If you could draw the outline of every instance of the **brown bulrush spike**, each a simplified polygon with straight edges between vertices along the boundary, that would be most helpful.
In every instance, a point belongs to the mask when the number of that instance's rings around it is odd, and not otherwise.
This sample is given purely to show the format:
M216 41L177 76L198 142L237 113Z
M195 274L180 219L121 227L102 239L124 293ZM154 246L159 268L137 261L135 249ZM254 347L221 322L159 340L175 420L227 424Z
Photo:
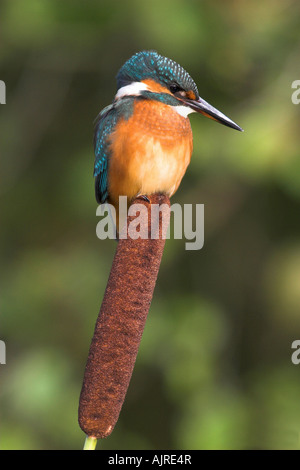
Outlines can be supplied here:
M164 248L166 232L170 216L170 201L166 195L156 194L149 197L150 202L137 198L132 204L142 204L147 207L147 217L142 217L137 213L140 223L140 233L148 233L148 239L120 239L117 248L100 311L96 323L95 329L90 348L79 403L79 423L82 430L89 436L100 438L107 437L112 431L118 419L127 391L133 370L147 316L150 306ZM154 204L161 205L159 232L156 239L151 238L151 208ZM127 216L127 230L134 217Z

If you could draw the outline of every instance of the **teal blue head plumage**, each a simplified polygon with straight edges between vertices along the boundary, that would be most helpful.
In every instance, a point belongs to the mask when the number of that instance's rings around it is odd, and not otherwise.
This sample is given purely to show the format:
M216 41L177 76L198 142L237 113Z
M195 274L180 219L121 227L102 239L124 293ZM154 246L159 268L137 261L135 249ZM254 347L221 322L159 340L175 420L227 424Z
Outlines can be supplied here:
M135 54L122 66L117 76L117 87L118 89L130 83L150 78L165 86L173 88L173 90L179 89L188 90L192 90L194 93L197 100L199 96L197 87L194 81L184 68L174 61L161 55L154 51L143 51Z
M243 130L230 119L200 97L196 84L186 70L176 62L153 51L143 51L135 54L123 64L117 75L117 90L114 100L98 116L94 136L95 162L94 170L96 197L99 204L109 200L117 209L119 195L127 196L129 200L141 195L145 196L158 192L172 196L177 189L189 163L192 151L192 133L188 117L190 113L197 112L227 126L239 130Z

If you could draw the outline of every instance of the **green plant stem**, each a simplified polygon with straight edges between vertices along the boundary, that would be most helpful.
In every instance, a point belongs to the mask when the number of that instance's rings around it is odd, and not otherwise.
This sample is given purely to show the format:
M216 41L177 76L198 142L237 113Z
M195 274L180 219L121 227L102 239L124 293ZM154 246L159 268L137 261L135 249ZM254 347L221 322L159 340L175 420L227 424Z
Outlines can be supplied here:
M97 438L90 436L86 436L86 437L83 450L95 450L97 443Z

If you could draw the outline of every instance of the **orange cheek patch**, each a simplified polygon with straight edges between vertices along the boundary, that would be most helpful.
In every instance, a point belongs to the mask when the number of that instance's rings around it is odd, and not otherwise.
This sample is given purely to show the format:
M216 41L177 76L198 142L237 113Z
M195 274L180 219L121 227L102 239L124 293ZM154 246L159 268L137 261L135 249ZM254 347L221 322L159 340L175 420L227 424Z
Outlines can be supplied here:
M151 79L146 79L141 81L149 87L149 91L161 93L166 93L171 94L170 90L162 85Z
M190 90L191 91L186 92L186 95L188 99L192 100L196 100L196 96L194 92Z

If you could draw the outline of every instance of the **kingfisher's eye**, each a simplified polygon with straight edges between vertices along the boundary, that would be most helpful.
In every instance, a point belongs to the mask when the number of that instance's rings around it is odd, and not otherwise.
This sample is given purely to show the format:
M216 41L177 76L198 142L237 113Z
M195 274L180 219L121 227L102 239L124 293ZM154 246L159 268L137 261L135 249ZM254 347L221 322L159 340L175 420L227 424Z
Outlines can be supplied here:
M180 91L182 89L176 84L174 83L170 85L170 90L172 94L173 92L173 94Z

